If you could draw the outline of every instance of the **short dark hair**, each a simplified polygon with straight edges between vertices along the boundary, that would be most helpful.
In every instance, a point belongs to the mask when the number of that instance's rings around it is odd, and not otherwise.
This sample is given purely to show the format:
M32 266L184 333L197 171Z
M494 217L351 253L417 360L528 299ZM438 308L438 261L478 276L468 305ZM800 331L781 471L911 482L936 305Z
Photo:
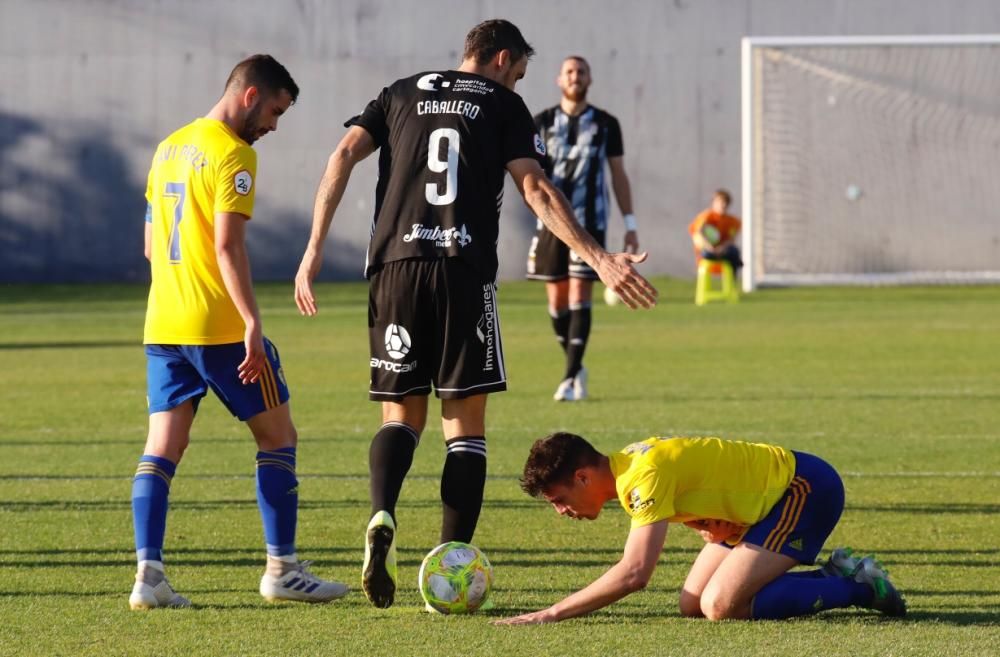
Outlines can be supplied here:
M602 455L591 444L579 435L565 432L557 432L536 441L532 446L520 482L522 490L533 497L539 497L557 485L570 483L575 472L580 468L600 465Z
M257 54L244 59L235 66L226 82L225 90L236 87L243 88L254 86L270 94L277 94L283 89L289 93L293 103L297 100L299 88L285 67L270 55L266 54Z
M583 64L586 68L589 73L591 71L591 67L589 63L583 56L577 55L570 55L564 58L563 63L566 61L573 60L577 61Z
M517 27L509 21L502 19L491 19L476 25L466 36L463 59L474 59L477 64L486 64L499 52L503 50L509 50L515 63L523 57L531 57L535 51L526 41Z
M725 202L727 207L731 204L731 195L729 191L725 189L719 188L714 194L713 198L716 197L722 198Z

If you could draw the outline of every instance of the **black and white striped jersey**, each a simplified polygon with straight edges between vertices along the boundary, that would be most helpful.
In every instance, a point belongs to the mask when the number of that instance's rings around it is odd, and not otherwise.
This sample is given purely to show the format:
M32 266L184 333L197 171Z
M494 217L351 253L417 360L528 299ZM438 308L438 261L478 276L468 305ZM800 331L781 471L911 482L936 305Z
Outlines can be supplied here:
M345 124L361 126L371 134L380 150L375 209L366 266L366 276L385 263L402 259L459 257L471 264L488 281L495 280L498 267L497 247L500 209L507 163L520 158L542 159L544 147L522 98L499 83L478 75L455 71L424 72L392 83L362 113Z
M546 152L543 165L549 178L567 197L579 222L590 231L606 231L609 202L606 180L607 158L624 155L621 128L616 118L603 110L589 105L580 115L570 116L557 105L534 116L535 125L545 144Z

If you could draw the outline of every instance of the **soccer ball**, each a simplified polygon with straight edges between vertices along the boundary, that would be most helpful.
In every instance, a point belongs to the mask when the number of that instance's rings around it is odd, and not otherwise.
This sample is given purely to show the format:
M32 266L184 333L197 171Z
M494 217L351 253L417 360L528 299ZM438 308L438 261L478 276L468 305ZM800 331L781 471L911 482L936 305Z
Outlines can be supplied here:
M409 351L411 344L411 339L409 333L403 326L395 324L389 324L385 333L385 345L389 356L396 360L403 358Z
M458 614L471 613L482 607L488 598L493 580L492 566L486 556L476 547L467 543L454 541L439 545L426 555L419 570L418 585L421 595L426 603L437 611L444 614Z
M717 246L722 240L722 235L718 228L710 224L704 224L701 230L702 235L707 242L713 246Z
M606 304L610 306L617 305L622 299L616 294L614 290L608 287L605 287L603 295Z

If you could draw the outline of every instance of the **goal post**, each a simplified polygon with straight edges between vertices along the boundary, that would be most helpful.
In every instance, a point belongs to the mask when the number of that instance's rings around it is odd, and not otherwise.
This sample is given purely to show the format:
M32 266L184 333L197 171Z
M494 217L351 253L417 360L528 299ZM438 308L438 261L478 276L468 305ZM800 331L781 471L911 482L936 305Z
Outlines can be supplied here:
M1000 283L1000 35L836 37L747 37L742 40L742 147L743 289L748 292L760 286Z

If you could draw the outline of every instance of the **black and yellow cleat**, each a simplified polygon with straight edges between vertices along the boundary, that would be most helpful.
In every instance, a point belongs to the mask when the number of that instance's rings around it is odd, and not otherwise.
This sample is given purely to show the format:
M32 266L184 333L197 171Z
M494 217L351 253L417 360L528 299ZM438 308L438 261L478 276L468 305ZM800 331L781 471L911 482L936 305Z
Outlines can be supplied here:
M397 573L395 538L395 524L390 514L383 510L373 516L368 526L366 534L365 557L362 575L362 585L366 596L373 605L380 608L388 608L393 604L396 587Z

